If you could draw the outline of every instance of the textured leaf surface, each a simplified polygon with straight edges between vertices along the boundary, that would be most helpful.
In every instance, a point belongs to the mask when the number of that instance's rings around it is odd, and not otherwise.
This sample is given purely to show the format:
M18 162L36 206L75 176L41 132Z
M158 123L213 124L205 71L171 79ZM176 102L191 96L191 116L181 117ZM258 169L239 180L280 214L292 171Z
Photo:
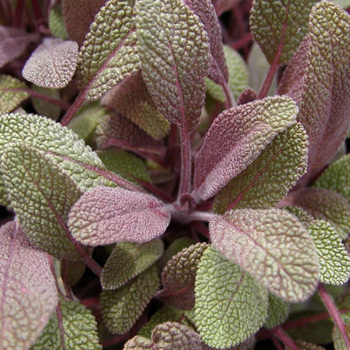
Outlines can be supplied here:
M180 0L138 0L137 5L137 16L136 23L140 49L139 51L143 77L147 87L158 109L170 122L175 123L189 132L197 126L204 103L206 88L204 78L208 73L210 61L208 38L197 16Z
M281 209L286 210L298 218L299 221L306 227L307 227L314 222L315 219L309 214L299 207L293 206L288 206Z
M69 226L74 237L81 243L93 246L115 243L119 241L137 242L140 243L147 242L163 234L170 222L170 215L163 203L153 196L148 194L129 191L121 188L98 187L90 191L86 192L72 208L69 217Z
M0 309L0 347L3 349L15 349L24 350L28 349L40 334L48 322L55 307L58 301L56 285L50 269L50 266L46 254L33 248L17 226L15 222L11 222L1 227L0 232Z
M130 153L122 151L112 150L103 150L97 152L98 156L103 162L107 169L121 176L130 181L137 183L137 180L140 179L147 182L151 182L150 176L147 171L147 168L143 160Z
M164 153L163 143L154 139L125 117L119 114L108 114L101 119L96 130L96 141L100 149L104 149L112 146L133 151L146 151L160 154Z
M341 238L346 238L350 230L350 206L346 199L336 192L321 188L307 188L291 193L290 198L293 205L300 207L316 219L325 220L331 223L337 231Z
M240 267L227 260L218 252L210 246L204 253L198 265L195 287L195 296L196 300L195 311L195 323L203 341L210 346L217 348L228 348L238 344L246 340L262 326L267 316L268 300L268 293L260 284L247 273L241 270Z
M264 325L264 327L270 329L275 327L283 323L287 318L289 314L290 310L290 304L283 300L277 297L272 294L269 294L269 298L268 315Z
M322 283L337 285L343 284L347 282L350 275L350 258L341 239L330 223L322 220L318 220L306 228L315 242L316 250L318 255L320 268L320 276L319 278Z
M280 132L290 125L294 124L297 112L297 108L294 102L288 98L282 97L269 97L262 100L259 100L227 110L220 114L214 121L205 137L202 145L195 159L195 171L194 176L195 192L195 196L203 199L207 199L213 195L254 161L273 138Z
M45 349L58 350L62 349L67 350L74 350L78 349L83 350L99 350L103 348L99 343L97 332L97 324L95 318L87 308L79 303L74 301L68 301L61 297L59 303L50 321L44 330L41 336L30 350L41 350Z
M108 330L114 334L118 334L127 332L131 328L159 288L160 283L157 266L153 264L153 266L136 277L119 289L110 291L106 290L101 293L101 301L103 320Z
M73 0L75 1L67 0L62 0L62 7L66 28L70 38L75 41L82 45L86 34L88 32L90 25L93 21L95 16L99 10L104 4L107 0Z
M164 251L164 247L163 243L159 238L150 242L142 244L126 242L121 242L117 243L103 268L101 276L101 284L104 289L117 289L134 277L146 270L158 260Z
M60 115L61 109L60 107L40 98L36 98L32 97L32 102L37 114L45 116L57 121ZM60 99L60 95L59 90L40 87L33 84L31 88L35 91L50 97L55 98L59 100Z
M299 45L301 41L308 31L307 23L311 9L317 0L286 0L288 1L278 0L269 1L261 0L254 0L250 18L250 27L255 40L259 45L270 63L274 61L277 51L281 49L281 55L278 63L287 63Z
M214 208L216 212L223 213L229 208L268 208L274 206L287 195L288 191L305 172L307 165L307 151L308 143L306 133L301 124L297 123L276 136L274 140L262 151L258 158L241 173L233 179L215 196Z
M303 225L292 215L285 211L277 209L259 209L255 210L245 209L227 211L224 216L216 218L209 223L209 228L213 245L226 257L239 265L257 279L267 289L273 294L284 300L291 302L303 301L312 295L318 282L318 259L314 243Z
M82 90L87 91L86 99L90 100L96 100L127 76L138 71L139 67L139 59L137 51L137 45L136 30L134 20L134 0L109 0L99 11L90 27L90 31L87 35L79 55L77 71L78 86Z
M152 98L149 93L140 73L132 75L116 86L102 98L102 103L120 113L130 119L135 124L155 139L160 139L166 136L169 131L170 127L168 120L163 117L158 111L156 106Z
M27 88L26 84L22 82L17 79L7 75L0 75L0 113L6 113L10 112L20 105L19 104L28 98L29 94L25 91Z
M0 116L0 160L4 151L9 144L13 142L24 143L37 149L52 154L48 156L76 182L83 191L98 185L103 185L108 182L96 173L87 169L82 165L94 166L104 170L103 163L94 152L92 152L90 147L86 147L83 141L79 139L75 133L55 122L44 117L30 114L22 114L14 113ZM0 197L2 202L5 202L7 197L3 185L3 181L0 179Z
M40 44L27 61L22 71L23 77L27 80L34 83L38 86L52 88L63 88L70 82L75 72L78 55L78 44L73 41L65 41L55 38L45 38L42 44Z
M160 266L162 270L166 265L169 260L175 255L185 248L186 248L195 243L193 239L189 237L185 236L180 238L179 238L170 244L170 245L165 251L159 262L159 266Z
M350 101L348 93L350 86L350 69L348 64L350 57L350 48L348 44L350 39L350 19L348 14L336 5L330 2L323 1L318 3L313 9L310 16L310 49L308 59L308 66L304 82L299 118L308 133L309 139L309 166L308 173L304 181L316 174L338 150L345 137L350 125Z
M208 245L205 243L198 243L182 250L182 251L177 254L168 262L161 275L163 289L157 293L157 298L167 305L176 307L183 310L188 310L193 308L195 304L194 288L197 269L198 264L202 256L203 252L207 249Z
M241 55L230 47L225 44L224 49L225 58L228 68L228 84L236 100L237 100L242 91L248 86L248 71L245 63ZM225 96L223 92L222 87L216 84L212 80L206 79L207 86L209 94L216 99L222 102L225 102Z
M66 29L66 27L64 21L62 8L59 3L58 5L50 8L49 12L49 16L48 21L50 31L53 37L59 38L64 40L68 40L68 35Z
M48 158L43 153L23 144L12 144L7 146L3 155L1 167L5 184L11 203L17 216L18 221L28 237L33 244L43 250L59 258L74 259L79 259L79 255L74 246L68 237L69 233L66 224L70 208L77 201L81 194L76 184L64 173Z
M0 69L9 62L15 59L22 54L25 49L31 42L35 42L40 40L40 37L35 34L29 34L26 32L16 28L0 26Z
M338 327L336 326L335 325L332 334L334 349L337 350L348 350L348 348L342 335ZM348 335L349 338L350 336L350 325L345 324L345 328L346 332Z
M211 79L218 84L222 84L228 81L228 71L224 54L222 42L222 34L220 24L213 5L211 0L183 0L199 18L203 25L204 25L204 29L208 35L210 48L211 58L211 64L208 75L210 79Z
M246 104L246 103L255 101L258 97L255 91L249 87L242 91L237 100L237 105L241 105Z
M345 155L337 161L329 166L321 175L316 181L314 185L315 187L329 189L338 192L350 202L350 155Z
M305 342L300 340L299 340L295 342L295 343L299 350L324 350L326 349L322 347L314 344ZM287 347L286 346L286 350L291 350L291 348Z
M155 327L152 333L152 340L151 340L138 336L128 341L124 346L124 350L132 349L137 350L149 349L152 350L205 350L204 346L198 333L185 325L174 322L166 322Z

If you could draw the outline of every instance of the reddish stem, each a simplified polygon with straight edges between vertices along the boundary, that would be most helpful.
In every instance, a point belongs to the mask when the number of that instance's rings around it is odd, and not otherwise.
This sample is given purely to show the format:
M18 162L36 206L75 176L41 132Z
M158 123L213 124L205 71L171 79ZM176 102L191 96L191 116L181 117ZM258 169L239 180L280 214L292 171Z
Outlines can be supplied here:
M15 11L15 14L13 18L13 27L16 28L20 28L22 25L23 17L25 6L25 0L17 0Z
M333 320L335 324L338 328L345 342L348 349L350 349L350 340L346 330L345 325L341 317L341 314L338 309L332 298L329 294L324 286L320 283L319 282L318 288L318 292L325 306Z
M32 97L40 99L50 103L56 105L64 110L68 110L70 108L70 104L55 98L36 91L34 90L28 89L24 90L24 91L31 95Z
M253 38L252 34L249 32L236 41L231 45L233 49L238 50L243 48L244 47L245 47L252 42Z
M292 350L299 350L298 346L297 346L292 338L279 326L274 329L274 335L280 339L284 344L285 346L290 348Z
M186 128L184 127L180 129L181 143L181 177L179 189L178 198L179 199L181 195L190 192L191 184L191 170L192 166L191 161L191 148L190 135Z
M282 346L278 340L279 339L277 339L274 337L272 337L271 340L272 341L274 345L277 350L284 350Z
M31 0L32 4L32 6L35 18L38 23L42 21L43 17L43 16L40 5L38 1L39 0Z
M67 111L63 118L62 117L61 124L64 126L68 125L75 115L79 110L83 104L85 100L85 99L88 89L86 88L79 93L74 102Z
M233 107L236 106L236 102L234 97L229 87L227 82L224 82L221 86L225 96L225 109L228 109Z

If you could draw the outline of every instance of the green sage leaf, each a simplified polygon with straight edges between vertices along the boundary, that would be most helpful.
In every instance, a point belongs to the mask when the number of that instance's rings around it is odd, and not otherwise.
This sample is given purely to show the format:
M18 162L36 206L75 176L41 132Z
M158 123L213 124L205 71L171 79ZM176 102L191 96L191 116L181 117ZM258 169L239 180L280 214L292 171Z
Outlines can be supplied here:
M269 294L269 298L268 315L264 325L264 327L270 329L275 327L283 323L287 318L289 314L290 310L290 304L287 302L277 297L272 294Z

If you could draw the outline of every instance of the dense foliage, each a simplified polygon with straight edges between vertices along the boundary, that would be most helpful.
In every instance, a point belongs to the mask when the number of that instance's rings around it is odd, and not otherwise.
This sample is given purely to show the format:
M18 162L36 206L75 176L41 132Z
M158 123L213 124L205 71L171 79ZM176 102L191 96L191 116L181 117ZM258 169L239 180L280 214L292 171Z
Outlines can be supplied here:
M350 126L350 19L346 1L288 0L0 0L0 204L5 208L0 230L0 349L92 349L161 350L258 349L264 340L277 349L314 350L332 346L337 350L350 349L350 292L347 285L350 272L350 162L345 142Z

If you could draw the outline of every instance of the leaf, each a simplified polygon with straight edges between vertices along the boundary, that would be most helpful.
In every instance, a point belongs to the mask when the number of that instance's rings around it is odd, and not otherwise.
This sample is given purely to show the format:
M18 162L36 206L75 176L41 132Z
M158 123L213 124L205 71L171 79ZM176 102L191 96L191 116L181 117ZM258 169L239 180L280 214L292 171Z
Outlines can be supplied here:
M227 209L250 208L266 208L273 207L286 196L289 191L300 177L305 173L307 165L307 150L308 144L306 132L299 122L291 126L281 133L276 136L275 138L246 169L233 179L216 195L214 203L214 210L219 213L224 213Z
M299 120L307 131L309 139L309 158L308 173L303 179L303 183L311 179L323 167L338 150L345 137L350 125L350 100L347 92L350 88L350 69L348 64L350 57L350 48L348 44L350 36L350 19L348 14L336 5L330 2L323 1L317 3L310 14L310 49L308 59L308 65L303 85L302 100L300 106Z
M336 326L335 325L332 334L334 349L337 350L348 350L348 347L338 327ZM345 324L344 326L347 334L348 334L348 337L350 337L350 325Z
M184 1L189 7L199 18L204 27L204 29L208 35L211 57L211 65L209 71L208 77L216 83L219 84L225 84L228 80L228 70L226 64L222 42L222 33L220 24L213 5L211 0L185 0Z
M321 188L332 190L337 192L347 199L350 203L350 155L345 155L338 160L327 167L327 168L316 181L314 184L314 187Z
M61 112L61 108L60 107L49 102L41 98L36 98L32 97L32 102L36 112L40 115L42 115L50 118L56 121L57 121L59 117ZM40 93L47 96L55 98L59 100L60 99L60 95L59 90L40 87L33 84L32 86L32 90Z
M82 260L73 261L65 260L61 260L60 268L61 272L61 276L64 282L69 285L72 286L76 284L82 277L84 274L86 269L86 265L84 261Z
M24 143L46 153L48 157L64 171L78 184L80 189L84 191L95 186L108 184L107 180L103 178L97 173L88 169L94 167L103 170L104 167L102 162L90 147L86 147L84 143L74 132L47 118L31 114L12 113L0 116L0 161L4 151L11 142ZM2 203L7 203L7 198L2 179L0 179L0 199Z
M330 223L322 220L317 220L307 227L309 233L314 240L319 260L320 270L320 275L319 280L323 283L335 285L340 285L345 283L348 281L350 274L350 258L341 239Z
M78 46L76 42L70 41L65 41L55 38L45 38L42 44L40 44L27 61L22 71L23 77L27 80L34 83L39 86L50 88L63 88L70 82L75 72L78 55Z
M268 315L264 325L265 328L271 329L283 323L287 318L289 314L290 310L290 304L287 302L277 297L272 294L269 294L269 298Z
M91 25L79 55L77 73L78 86L80 90L84 90L85 97L89 100L97 100L115 85L122 81L127 76L138 71L139 67L139 59L137 49L137 45L136 30L134 20L134 0L108 0L97 14L94 21Z
M331 223L342 239L346 238L350 230L350 206L346 199L344 198L336 192L320 188L307 188L290 193L290 197L291 204L302 208L316 219L325 220Z
M212 0L216 10L217 16L220 16L222 13L232 9L238 4L240 0Z
M297 340L295 343L299 350L324 350L326 349L322 347L314 344L305 342L300 340ZM287 347L286 346L286 350L291 350L291 348Z
M96 319L86 307L75 301L67 301L61 296L55 313L53 314L49 323L44 330L42 334L31 350L54 349L77 350L75 349L88 350L98 350L102 349L98 339Z
M22 30L16 28L0 26L0 69L8 63L14 60L22 54L28 45L32 42L37 42L40 40L40 36L32 33L30 34Z
M167 119L166 119L158 112L157 108L150 95L140 73L132 75L116 86L104 96L101 102L105 105L128 118L135 124L156 140L164 138L170 130L170 125Z
M163 307L154 314L146 324L142 327L138 333L140 336L151 339L152 335L152 330L158 325L167 322L175 322L183 324L190 327L190 323L185 316L184 311L175 308L169 307Z
M300 222L306 227L307 227L315 221L315 219L310 215L302 209L300 207L292 206L288 206L281 209L286 210L290 213L297 217Z
M195 309L195 323L203 341L208 345L215 348L228 348L238 344L246 340L257 331L263 324L267 316L268 300L267 291L254 279L247 273L241 270L238 266L227 260L218 252L214 248L210 247L204 251L198 266L195 285L195 296L196 300Z
M152 340L147 339L139 336L134 337L125 344L124 349L125 350L133 349L138 350L148 349L153 350L204 350L203 344L198 333L185 325L175 322L167 322L156 326L152 333Z
M159 280L158 269L156 265L153 266L136 277L119 289L115 290L104 290L101 294L101 303L103 320L108 330L114 334L119 334L127 332L141 315L145 308L159 288L160 281Z
M104 289L116 289L122 286L127 282L147 269L157 261L161 256L164 250L163 242L159 239L156 239L150 242L142 244L125 242L121 242L117 243L103 268L101 276L101 284Z
M288 98L282 97L269 97L262 100L259 100L224 111L215 119L205 137L201 147L195 158L195 168L194 179L195 191L193 195L197 198L205 200L211 197L253 162L278 133L282 131L289 126L295 123L297 108L293 101Z
M242 105L251 102L252 102L259 98L258 97L255 91L249 87L242 91L237 100L237 105Z
M124 241L141 243L149 241L163 234L170 222L170 214L161 201L151 195L143 193L130 191L120 188L98 187L85 193L73 206L69 215L69 227L75 239L84 244L92 246L104 245Z
M47 256L44 252L34 249L14 221L0 227L0 290L1 294L0 301L0 327L1 331L0 340L0 347L3 349L11 349L26 350L33 344L44 328L49 320L52 313L57 304L58 300L56 285L50 269L50 265Z
M37 247L59 258L78 260L80 256L72 242L69 238L70 234L67 228L66 223L71 206L77 201L81 194L76 184L49 159L43 153L23 144L10 144L7 147L2 158L2 167L3 177L8 195L17 217L19 223L32 243Z
M49 11L49 16L48 21L50 32L51 32L53 37L62 39L63 40L67 40L68 36L66 28L64 21L62 8L60 4L59 5L53 6Z
M156 141L150 136L125 117L119 114L109 114L101 118L96 130L96 141L99 148L104 149L111 146L133 151L144 151L159 154L165 153L164 147L161 141Z
M204 103L206 88L204 78L209 72L210 56L208 38L204 29L197 16L180 0L137 0L137 16L136 21L140 60L142 67L142 74L147 87L160 113L172 123L176 123L181 128L190 132L197 126Z
M229 87L232 92L235 99L237 100L242 91L248 86L248 73L246 65L241 55L230 47L224 44L224 50L225 58L228 68L228 83ZM214 98L219 101L225 103L226 99L221 86L217 85L212 80L206 79L207 86L209 94Z
M95 0L91 1L83 0L62 0L62 7L66 29L68 33L70 38L75 41L81 46L84 40L85 36L89 29L91 22L93 22L95 16L100 9L104 4L107 0Z
M281 50L281 54L277 63L288 63L291 57L308 31L307 25L310 12L317 0L292 0L284 1L280 0L274 1L254 0L250 17L250 28L255 40L263 51L270 64L273 62L278 51Z
M212 243L225 257L239 265L253 276L268 290L277 297L289 302L296 302L305 300L312 295L315 290L318 280L318 259L314 243L303 225L292 215L285 211L277 209L241 209L226 212L223 217L218 217L210 221L209 227Z
M26 84L20 81L19 80L8 75L0 75L0 113L6 113L10 112L20 105L23 101L27 99L29 96L28 92L26 92L27 88Z
M349 7L350 7L350 1L348 0L334 0L334 2L345 9Z
M131 153L117 150L103 150L97 152L100 159L101 159L108 170L115 173L132 182L138 184L138 179L147 182L151 182L150 174L148 174L146 165L143 160L137 157Z
M165 267L161 275L163 289L157 293L156 297L162 301L165 305L176 307L183 310L188 310L193 308L195 304L194 288L197 269L198 264L204 252L208 246L206 243L199 243L184 249L180 252L171 258Z

